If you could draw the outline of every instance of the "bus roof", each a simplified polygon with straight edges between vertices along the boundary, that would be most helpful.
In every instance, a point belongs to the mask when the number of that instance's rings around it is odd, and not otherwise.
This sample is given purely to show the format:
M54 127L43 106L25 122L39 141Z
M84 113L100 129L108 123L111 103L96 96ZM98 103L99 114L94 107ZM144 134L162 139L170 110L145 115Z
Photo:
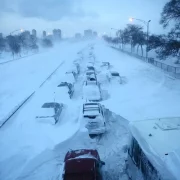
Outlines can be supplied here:
M180 145L179 141L180 137L180 117L175 117L173 118L164 118L138 121L134 121L130 123L130 129L132 134L138 142L138 143L141 147L146 155L150 157L148 158L152 160L154 156L155 162L158 158L160 162L161 161L162 165L167 167L171 172L171 173L177 177L176 175L180 176L180 173L178 169L180 166Z

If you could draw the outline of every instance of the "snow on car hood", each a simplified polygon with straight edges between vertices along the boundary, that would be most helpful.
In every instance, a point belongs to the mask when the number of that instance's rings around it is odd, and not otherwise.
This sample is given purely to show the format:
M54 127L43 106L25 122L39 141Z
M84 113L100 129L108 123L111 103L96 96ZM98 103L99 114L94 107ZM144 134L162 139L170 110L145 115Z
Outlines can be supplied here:
M83 90L84 98L85 98L89 100L100 100L101 99L101 95L99 89L97 85L87 85L89 86L84 86Z

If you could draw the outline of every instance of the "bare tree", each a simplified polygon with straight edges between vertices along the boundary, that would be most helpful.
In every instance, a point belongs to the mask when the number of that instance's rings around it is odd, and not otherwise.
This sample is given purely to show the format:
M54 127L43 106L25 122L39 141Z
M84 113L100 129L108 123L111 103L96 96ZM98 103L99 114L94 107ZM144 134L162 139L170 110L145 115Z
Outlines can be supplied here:
M4 43L6 43L4 38L0 37L0 54L4 51L5 47L6 44Z
M10 35L5 38L7 38L7 42L9 46L13 56L13 60L14 59L14 55L17 54L19 54L20 57L21 55L20 56L21 48L19 38L18 36L14 36Z
M171 0L167 3L166 3L161 14L161 17L160 24L162 24L164 28L167 27L170 21L173 21L177 24L175 25L179 25L180 21L180 1L178 0Z

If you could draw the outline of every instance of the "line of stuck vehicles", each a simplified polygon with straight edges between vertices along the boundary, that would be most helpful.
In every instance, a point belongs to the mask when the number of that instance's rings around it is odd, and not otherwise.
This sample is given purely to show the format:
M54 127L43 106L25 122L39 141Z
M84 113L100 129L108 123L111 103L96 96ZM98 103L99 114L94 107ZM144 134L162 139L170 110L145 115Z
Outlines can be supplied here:
M157 119L131 122L129 126L131 137L126 149L127 150L126 171L129 179L134 180L178 180L180 176L180 144L178 140L180 137L180 118L163 118ZM83 97L84 102L82 106L82 120L87 123L85 126L88 130L89 136L92 138L97 135L102 134L106 132L106 125L105 108L99 103L103 98L100 84L97 79L97 71L95 68L95 60L93 52L94 46L90 45L89 61L85 70L83 86ZM64 160L64 170L62 176L62 180L100 180L107 178L103 177L102 166L106 164L101 160L98 151L94 149L80 149L76 150L71 150L66 153ZM63 110L63 104L55 102L44 103L42 107L43 113L41 116L37 116L37 119L44 121L50 120L52 124L56 124L59 121L61 113ZM60 83L57 88L60 90L56 93L62 94L62 88L66 93L69 99L73 98L74 90L74 84L78 77L81 71L80 67L80 63L83 59L82 57L80 60L76 60L72 69L66 73L67 76L71 76L73 80L71 81L67 78L69 80ZM118 72L110 71L111 66L109 62L103 62L101 66L107 70L106 76L108 82L115 81L122 84L122 80Z

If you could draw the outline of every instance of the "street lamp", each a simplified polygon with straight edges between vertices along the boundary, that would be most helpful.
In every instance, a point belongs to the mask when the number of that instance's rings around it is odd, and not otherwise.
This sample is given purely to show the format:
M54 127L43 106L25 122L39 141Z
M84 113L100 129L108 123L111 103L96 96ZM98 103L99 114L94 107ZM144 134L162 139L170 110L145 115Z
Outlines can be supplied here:
M132 17L128 19L130 20L128 21L133 22L133 20L136 20L141 22L145 24L147 27L146 40L147 38L146 47L146 61L148 58L148 47L149 33L149 24L151 21L152 20L146 21L145 21L141 19L133 18Z

